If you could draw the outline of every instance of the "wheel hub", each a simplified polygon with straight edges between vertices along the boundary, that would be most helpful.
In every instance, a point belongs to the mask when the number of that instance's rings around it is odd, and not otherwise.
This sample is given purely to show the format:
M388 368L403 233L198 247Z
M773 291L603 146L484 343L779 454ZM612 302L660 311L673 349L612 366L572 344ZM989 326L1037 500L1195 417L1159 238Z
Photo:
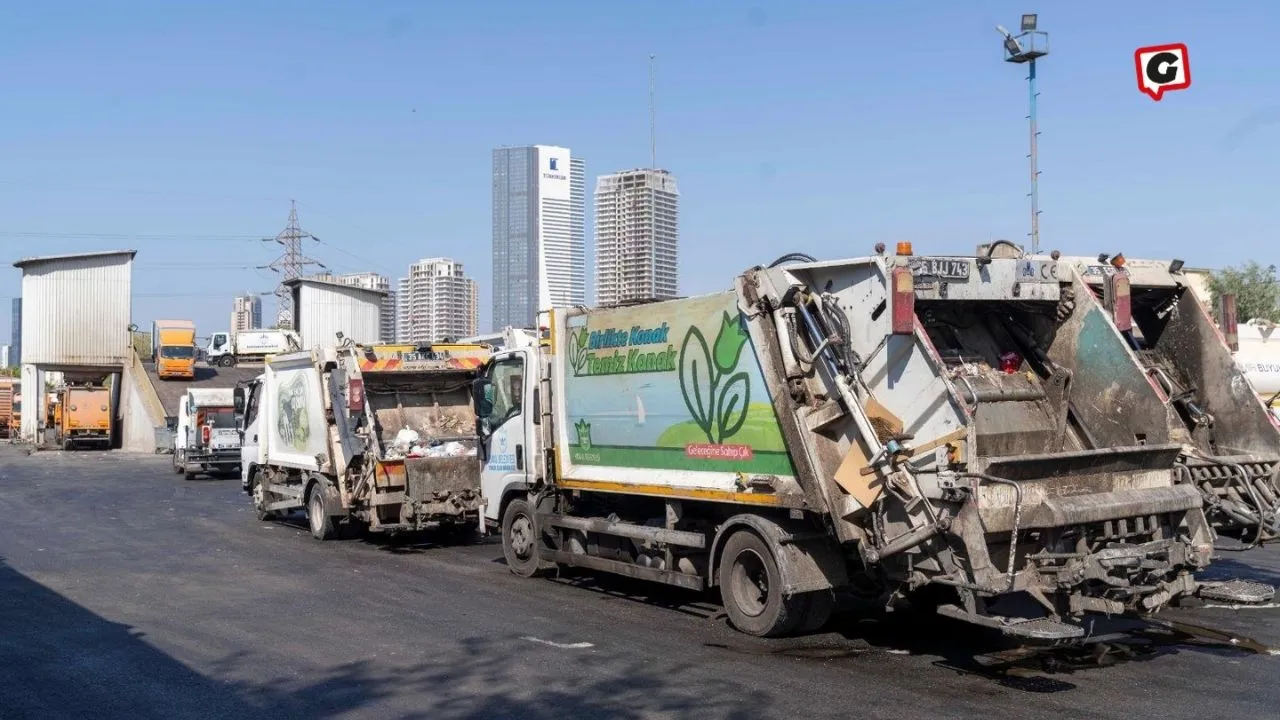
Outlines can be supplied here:
M520 516L513 521L510 533L512 550L521 558L526 558L530 555L533 543L531 523L528 518L524 516Z

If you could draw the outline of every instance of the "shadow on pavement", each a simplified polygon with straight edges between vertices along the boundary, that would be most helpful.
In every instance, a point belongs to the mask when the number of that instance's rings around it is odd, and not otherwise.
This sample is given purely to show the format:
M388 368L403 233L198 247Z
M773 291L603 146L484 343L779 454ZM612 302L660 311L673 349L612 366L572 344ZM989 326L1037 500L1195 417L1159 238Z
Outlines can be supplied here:
M353 713L422 718L637 718L663 714L693 717L755 718L771 704L765 693L728 678L714 683L682 683L678 680L691 668L673 664L657 669L651 663L611 661L585 649L564 650L522 637L472 638L423 649L423 661L401 666L369 661L351 662L313 672L283 672L257 654L239 653L213 663L208 677L148 644L139 630L105 619L0 562L0 717L322 718ZM260 677L252 681L214 679Z
M4 670L0 675L0 716L42 718L65 717L249 717L261 712L221 686L144 642L142 634L123 624L111 622L24 576L0 560L0 665Z

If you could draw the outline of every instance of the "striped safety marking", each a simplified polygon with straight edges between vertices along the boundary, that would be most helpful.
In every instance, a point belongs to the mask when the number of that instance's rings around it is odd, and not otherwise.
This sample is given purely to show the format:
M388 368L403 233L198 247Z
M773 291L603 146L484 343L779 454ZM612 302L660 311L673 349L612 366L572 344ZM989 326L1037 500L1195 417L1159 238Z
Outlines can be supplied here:
M361 359L360 368L362 372L378 372L393 371L401 368L404 363L398 358L371 361L367 359ZM456 357L447 359L445 366L458 369L473 370L482 366L486 359L478 357ZM403 369L410 370L414 368L412 364Z

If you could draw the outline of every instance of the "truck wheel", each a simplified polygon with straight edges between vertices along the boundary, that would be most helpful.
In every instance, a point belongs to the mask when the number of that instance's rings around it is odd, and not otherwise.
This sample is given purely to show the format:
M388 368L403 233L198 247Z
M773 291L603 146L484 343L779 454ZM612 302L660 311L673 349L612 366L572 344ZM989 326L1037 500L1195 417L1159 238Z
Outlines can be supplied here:
M63 441L63 451L69 452L73 450L73 445L72 440L68 439Z
M537 550L538 541L533 513L527 501L518 499L510 502L503 516L502 535L502 543L505 560L512 572L523 577L531 577L535 575L540 566Z
M263 509L266 504L266 493L259 479L255 477L251 480L252 484L252 494L256 515L259 521L269 521L275 518L275 513Z
M235 366L236 362L234 356L224 356L220 359L219 364L223 367L227 367L229 368Z
M789 634L803 620L802 613L808 603L801 595L783 596L781 577L773 553L759 536L749 530L738 530L726 542L719 568L719 583L726 612L735 628L749 635L764 637L775 637Z
M311 493L307 505L307 515L311 533L315 539L323 541L328 540L334 537L335 531L333 519L325 511L321 488L317 486Z
M173 455L173 469L176 474L182 474L184 471L184 463L179 461L179 454L176 450Z

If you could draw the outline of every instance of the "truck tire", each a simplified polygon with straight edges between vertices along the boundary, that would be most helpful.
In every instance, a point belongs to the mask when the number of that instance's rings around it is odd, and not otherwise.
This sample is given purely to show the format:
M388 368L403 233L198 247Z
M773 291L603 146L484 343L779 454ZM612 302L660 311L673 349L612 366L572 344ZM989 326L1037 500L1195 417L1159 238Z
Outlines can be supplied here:
M502 532L502 542L504 557L508 566L512 572L523 577L533 577L540 568L540 560L537 553L538 540L534 515L527 501L517 498L509 503L503 515Z
M809 603L802 595L783 596L781 576L773 553L765 542L754 532L743 529L735 532L725 544L719 567L719 584L726 613L736 629L747 634L760 637L777 637L791 633L804 621L803 612Z
M235 356L227 355L219 359L219 365L226 368L234 367L236 364Z
M333 518L325 512L322 488L318 485L311 491L307 505L307 515L309 527L312 535L316 540L325 541L331 539L335 536L335 529Z
M184 463L179 461L180 454L177 450L173 454L173 469L176 474L182 474L184 471Z

